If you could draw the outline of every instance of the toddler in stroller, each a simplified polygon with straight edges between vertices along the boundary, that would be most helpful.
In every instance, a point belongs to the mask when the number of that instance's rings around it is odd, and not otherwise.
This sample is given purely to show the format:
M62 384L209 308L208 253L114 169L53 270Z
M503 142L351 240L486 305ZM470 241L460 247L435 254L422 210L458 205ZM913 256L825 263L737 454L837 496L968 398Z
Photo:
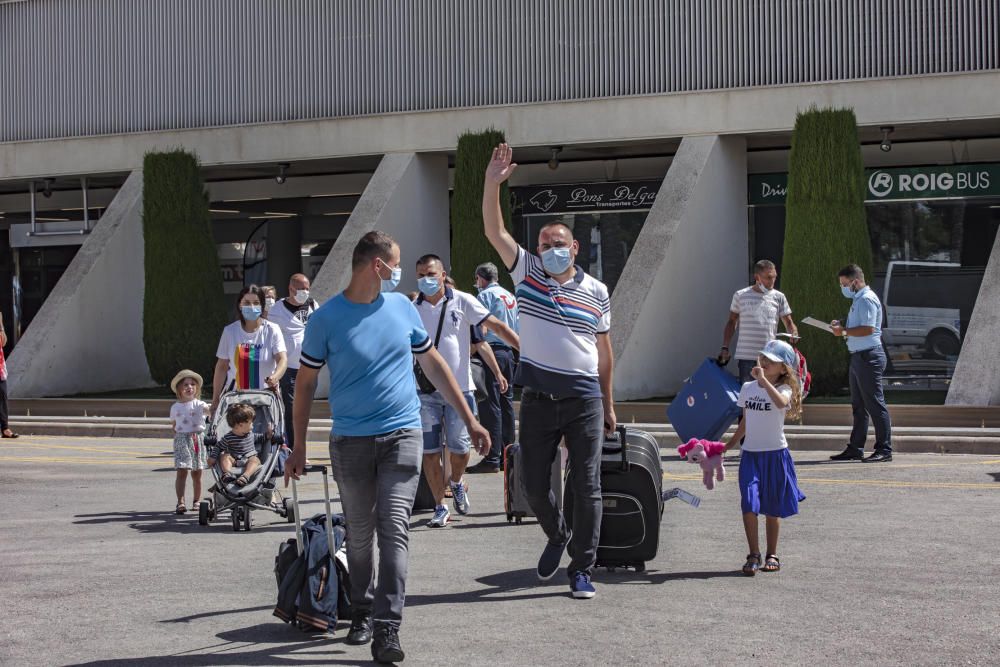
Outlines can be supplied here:
M230 405L226 412L226 420L231 430L218 441L219 452L218 461L223 473L220 481L225 485L233 480L232 469L234 465L242 467L242 472L234 481L239 486L245 486L260 467L261 463L257 453L257 447L269 441L273 432L273 426L268 424L266 433L253 433L253 423L256 412L252 406L242 403ZM216 459L211 457L208 461L209 466L215 466Z
M210 489L212 496L199 502L199 524L208 525L222 513L230 512L234 531L251 530L253 523L252 510L268 510L291 521L286 500L281 497L276 487L275 477L283 474L283 463L289 452L283 441L284 417L280 397L270 390L240 390L223 394L204 440L210 455L209 465L216 482Z

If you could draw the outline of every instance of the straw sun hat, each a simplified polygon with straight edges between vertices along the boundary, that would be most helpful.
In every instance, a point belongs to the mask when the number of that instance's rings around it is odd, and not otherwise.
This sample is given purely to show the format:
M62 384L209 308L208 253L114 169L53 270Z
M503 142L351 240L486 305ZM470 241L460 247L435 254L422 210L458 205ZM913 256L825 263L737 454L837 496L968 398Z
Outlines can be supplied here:
M170 384L172 390L175 395L177 394L177 387L180 382L186 378L190 378L194 380L196 384L196 394L200 394L203 386L203 378L197 373L191 370L185 369L180 371L175 375Z

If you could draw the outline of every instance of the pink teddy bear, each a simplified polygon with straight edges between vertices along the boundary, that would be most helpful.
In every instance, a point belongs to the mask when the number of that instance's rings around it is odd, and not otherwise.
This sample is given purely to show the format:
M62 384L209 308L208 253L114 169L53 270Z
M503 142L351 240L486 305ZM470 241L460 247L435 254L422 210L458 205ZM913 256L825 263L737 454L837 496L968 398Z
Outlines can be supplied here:
M725 451L725 443L692 438L686 443L678 447L678 452L681 457L685 457L691 462L699 464L703 471L703 482L706 488L710 490L714 488L713 471L718 482L724 481L725 477L723 463L723 455Z

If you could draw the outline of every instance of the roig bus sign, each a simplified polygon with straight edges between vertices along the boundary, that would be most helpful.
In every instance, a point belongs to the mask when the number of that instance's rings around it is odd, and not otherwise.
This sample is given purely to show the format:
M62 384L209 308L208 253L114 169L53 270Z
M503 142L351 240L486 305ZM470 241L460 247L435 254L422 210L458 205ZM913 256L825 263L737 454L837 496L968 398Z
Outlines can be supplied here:
M1000 196L1000 164L980 164L931 167L868 169L865 173L868 202ZM784 204L787 194L788 174L779 174L750 175L748 179L748 197L750 205Z
M992 194L997 188L990 188L995 181L989 168L975 167L948 167L883 170L872 171L868 177L869 200L898 199L918 199L981 196Z

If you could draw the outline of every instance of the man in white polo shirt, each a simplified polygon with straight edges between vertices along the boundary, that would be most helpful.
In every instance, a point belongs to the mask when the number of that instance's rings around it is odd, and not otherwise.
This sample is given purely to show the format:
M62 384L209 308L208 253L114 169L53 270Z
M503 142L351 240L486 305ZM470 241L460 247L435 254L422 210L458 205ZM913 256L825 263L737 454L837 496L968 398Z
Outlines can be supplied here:
M510 147L503 143L495 149L486 173L483 201L484 231L510 272L516 286L521 354L516 381L523 386L519 431L525 487L529 503L548 539L538 563L537 576L544 581L554 576L567 545L571 561L567 569L572 597L586 599L596 595L590 577L596 558L602 512L600 461L605 432L614 430L616 424L612 393L613 358L610 337L610 303L607 287L574 264L580 246L567 226L557 222L543 227L538 234L538 257L521 248L505 229L499 202L500 186L515 170ZM551 467L564 437L568 451L574 507L571 526L567 525L551 488Z
M470 410L475 411L474 389L470 369L471 327L485 326L514 348L519 346L518 335L495 317L472 295L452 288L446 284L447 273L439 256L427 254L417 259L416 272L419 293L415 305L428 335L456 379ZM450 487L456 512L463 515L470 511L470 501L462 479L470 458L470 441L468 432L459 412L449 405L437 390L427 391L418 385L423 433L423 469L436 500L434 515L427 524L431 527L445 527L450 519L450 513L444 502L444 475L440 453L444 445L448 448L451 467Z
M750 372L757 363L759 352L767 343L776 338L779 318L783 323L788 333L792 335L791 343L798 341L798 333L787 298L783 293L774 288L777 278L776 266L770 261L765 259L757 262L754 267L755 284L735 292L731 303L729 317L724 328L723 343L719 357L720 363L728 363L731 356L730 349L731 340L738 327L739 333L735 354L740 382L745 383L751 380Z
M268 320L278 325L283 335L287 352L287 369L280 381L280 388L284 409L286 441L289 447L294 447L294 438L292 412L298 370L300 366L301 349L306 325L311 315L318 309L320 304L310 296L310 282L308 277L300 273L290 276L288 288L288 297L276 303L268 312Z

